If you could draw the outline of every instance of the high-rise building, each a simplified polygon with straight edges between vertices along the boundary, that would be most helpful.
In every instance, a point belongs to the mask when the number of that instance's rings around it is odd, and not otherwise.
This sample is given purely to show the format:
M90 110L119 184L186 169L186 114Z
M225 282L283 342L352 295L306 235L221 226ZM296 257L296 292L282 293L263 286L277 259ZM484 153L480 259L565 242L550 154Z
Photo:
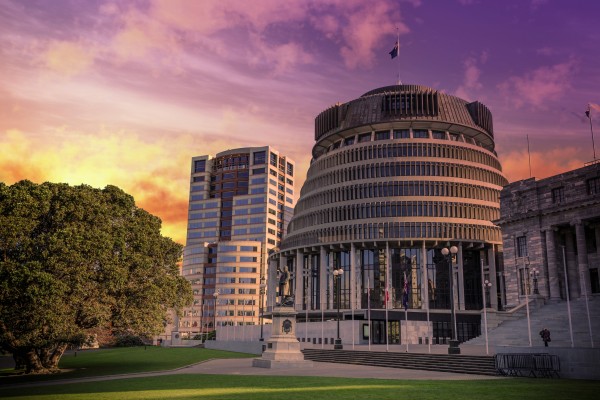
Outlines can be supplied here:
M268 250L279 246L284 232L291 219L295 202L294 183L294 162L271 147L265 146L229 150L219 153L214 157L205 155L192 158L187 236L182 272L192 283L194 303L179 320L179 331L184 337L213 330L215 326L254 325L258 323L262 289L264 294Z
M315 121L315 141L310 168L286 236L278 253L271 255L272 262L292 272L295 307L302 319L334 318L338 305L342 311L342 319L366 319L368 311L372 321L370 333L356 332L356 342L385 343L386 330L392 343L400 341L400 327L403 320L425 321L425 312L429 309L434 340L442 341L449 337L451 302L458 311L458 338L462 341L479 334L480 314L483 305L482 282L487 279L493 283L485 301L494 308L500 307L498 294L502 288L499 251L502 243L500 229L491 222L499 218L499 193L507 182L496 154L491 112L480 102L469 102L424 86L399 85L375 89L350 102L334 105L318 115ZM454 246L457 251L453 273L442 250ZM333 271L341 268L343 272L335 289ZM430 332L408 332L413 337L430 337ZM450 296L452 281L455 295Z

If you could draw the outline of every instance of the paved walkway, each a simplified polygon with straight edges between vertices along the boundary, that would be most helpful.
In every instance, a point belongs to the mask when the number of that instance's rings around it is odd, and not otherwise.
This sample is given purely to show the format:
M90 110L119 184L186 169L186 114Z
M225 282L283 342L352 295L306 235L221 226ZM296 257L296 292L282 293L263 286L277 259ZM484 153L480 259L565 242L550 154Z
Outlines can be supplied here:
M252 358L244 358L242 359L221 359L211 360L173 370L155 372L102 376L85 378L67 379L20 384L1 384L0 388L6 389L20 387L29 387L78 383L147 377L181 374L245 375L268 376L307 376L330 377L361 378L386 379L444 380L502 379L501 377L416 370L343 364L314 362L311 366L291 368L284 368L272 369L252 367Z

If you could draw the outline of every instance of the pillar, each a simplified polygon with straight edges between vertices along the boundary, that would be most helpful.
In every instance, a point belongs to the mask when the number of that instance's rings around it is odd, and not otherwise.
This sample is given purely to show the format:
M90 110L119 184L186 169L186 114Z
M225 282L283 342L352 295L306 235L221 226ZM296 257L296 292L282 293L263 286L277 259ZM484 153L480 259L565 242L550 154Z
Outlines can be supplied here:
M569 294L571 299L575 299L580 297L578 270L577 265L577 261L575 253L575 238L572 230L568 229L565 234L566 244L567 271L569 284Z
M319 265L320 265L319 272L319 283L320 281L319 288L320 292L319 296L320 300L319 309L327 309L326 299L327 299L327 272L326 254L326 250L324 246L320 246L320 252Z
M455 299L455 305L458 303L456 310L465 310L464 303L465 305L464 294L464 277L463 254L463 248L462 243L459 243L458 248L457 258L458 276L456 279L454 288L456 288L454 295ZM455 275L453 272L453 278Z
M427 255L426 244L423 240L421 248L421 267L422 283L421 287L422 299L422 309L428 310L430 301L429 296L429 289L428 280L430 279L428 275L427 264Z
M580 290L581 295L591 295L591 288L590 284L588 264L587 253L587 249L585 235L585 231L584 224L580 221L575 224L575 228L577 251L578 271L580 286Z
M355 309L359 308L357 301L357 293L358 291L356 286L357 282L357 277L356 258L355 253L356 249L354 244L352 242L350 252L350 305L351 309Z
M489 290L490 296L490 307L494 309L494 310L498 310L498 278L496 264L496 255L495 246L491 244L491 247L487 249L488 255L488 269L489 279L492 284ZM484 277L481 278L484 280Z
M545 230L546 255L547 265L547 274L549 294L549 298L552 300L559 300L561 296L559 284L559 264L557 261L555 241L555 230L551 227Z
M297 250L296 255L296 259L294 275L294 291L293 295L294 297L295 309L298 310L302 308L303 298L304 295L303 290L303 278L305 266L304 257L304 252L301 250Z

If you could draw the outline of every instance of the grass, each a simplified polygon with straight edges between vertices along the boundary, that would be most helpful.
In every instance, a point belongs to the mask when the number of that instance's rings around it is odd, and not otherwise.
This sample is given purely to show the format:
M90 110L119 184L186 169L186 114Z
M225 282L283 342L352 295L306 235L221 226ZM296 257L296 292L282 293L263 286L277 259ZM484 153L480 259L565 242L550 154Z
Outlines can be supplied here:
M263 400L278 399L294 400L299 399L321 400L336 399L392 399L396 400L441 399L508 399L547 400L590 399L595 398L600 388L600 383L593 381L555 380L518 378L495 380L449 381L418 381L309 377L264 376L186 375L182 374L154 377L117 380L4 390L0 393L0 397L41 400L104 399L164 399L175 398L179 400L196 399L259 399Z
M145 347L137 347L79 351L75 353L67 353L61 359L59 367L66 371L60 374L42 375L25 375L15 376L14 370L0 370L0 385L50 380L76 378L95 376L168 370L177 368L215 358L232 358L255 357L255 355L198 348L168 348L149 346Z

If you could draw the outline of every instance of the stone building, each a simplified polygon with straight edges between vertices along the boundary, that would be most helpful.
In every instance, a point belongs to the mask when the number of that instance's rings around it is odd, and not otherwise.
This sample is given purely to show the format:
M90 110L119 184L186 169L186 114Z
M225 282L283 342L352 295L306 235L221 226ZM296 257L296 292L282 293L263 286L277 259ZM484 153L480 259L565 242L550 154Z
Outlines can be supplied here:
M540 180L532 178L511 183L502 189L500 218L496 223L501 227L504 253L504 295L508 304L515 305L523 302L526 294L537 294L549 300L566 299L567 287L571 299L600 293L599 269L600 265L600 182L600 162L596 161L578 169Z
M499 307L496 276L500 258L501 235L499 229L492 221L499 218L499 192L506 183L495 149L491 111L480 102L469 102L425 86L399 85L375 89L352 101L332 106L315 118L315 139L311 164L287 233L278 252L271 255L271 261L281 270L287 266L292 273L292 289L296 308L301 318L314 321L335 318L337 307L341 308L343 319L372 319L370 333L360 329L361 341L369 337L372 343L386 343L386 331L392 343L399 343L406 333L414 342L417 336L442 341L449 337L451 303L458 311L458 337L462 342L480 333L480 312L483 306L482 278L494 282L485 302L495 308ZM451 268L441 249L457 246L456 268ZM414 332L400 333L406 319L416 323ZM275 293L276 268L271 267L269 293ZM337 275L335 284L333 270L344 271ZM451 284L455 287L453 299L450 294Z

